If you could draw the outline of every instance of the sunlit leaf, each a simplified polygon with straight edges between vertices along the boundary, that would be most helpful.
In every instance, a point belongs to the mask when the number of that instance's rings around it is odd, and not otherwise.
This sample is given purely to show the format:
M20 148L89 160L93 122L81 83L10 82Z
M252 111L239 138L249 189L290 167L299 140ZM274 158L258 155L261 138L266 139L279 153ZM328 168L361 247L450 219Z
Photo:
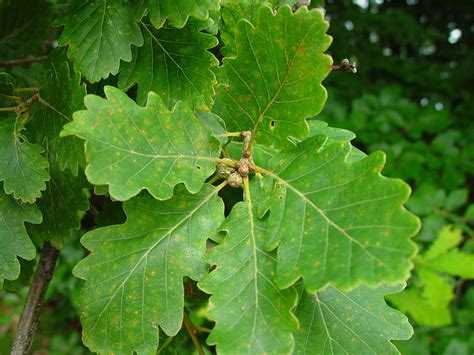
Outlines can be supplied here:
M106 99L91 95L87 96L85 102L87 110L74 113L74 121L65 126L62 135L76 135L86 140L86 157L89 163L86 169L86 175L89 181L97 185L109 185L110 196L118 200L125 200L138 194L142 189L146 189L157 199L166 199L172 196L174 186L183 181L188 190L194 193L200 190L204 182L215 170L215 163L220 151L219 143L206 128L201 125L191 110L182 102L178 102L173 111L169 111L166 106L156 94L150 92L146 108L139 106L120 90L112 87L105 87Z
M416 246L410 239L419 229L419 220L402 207L409 195L411 188L400 180L386 178L380 175L385 159L383 153L378 152L351 164L346 161L352 149L348 142L335 143L322 150L326 140L324 136L316 136L299 144L297 148L277 156L272 171L265 171L275 182L267 238L267 247L271 250L278 246L278 263L276 281L279 287L288 287L302 277L307 291L316 291L329 283L341 289L350 289L361 283L375 285L385 282L399 282L407 279L412 266L411 259L416 251Z
M293 146L288 137L303 139L308 135L308 126L305 119L318 113L322 108L326 99L326 92L320 83L329 72L332 62L330 57L324 54L332 39L324 33L328 26L319 10L308 11L305 6L293 14L289 6L282 6L275 15L270 8L264 7L260 10L255 28L246 21L240 21L237 26L235 36L237 58L225 58L223 68L230 84L218 87L214 112L223 118L230 131L252 130L254 139L259 143L277 148L288 148Z

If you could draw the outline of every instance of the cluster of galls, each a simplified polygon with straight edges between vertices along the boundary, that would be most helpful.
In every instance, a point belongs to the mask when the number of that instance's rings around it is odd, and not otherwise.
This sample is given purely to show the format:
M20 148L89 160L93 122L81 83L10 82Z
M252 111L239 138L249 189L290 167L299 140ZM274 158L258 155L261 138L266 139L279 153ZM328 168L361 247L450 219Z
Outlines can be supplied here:
M232 166L220 162L217 166L217 172L219 176L227 179L229 186L236 188L241 186L244 178L251 172L255 171L256 166L253 161L252 154L248 148L251 136L251 132L247 131L242 131L241 135L243 139L243 149L242 158ZM232 160L228 159L224 159L230 162L231 164Z

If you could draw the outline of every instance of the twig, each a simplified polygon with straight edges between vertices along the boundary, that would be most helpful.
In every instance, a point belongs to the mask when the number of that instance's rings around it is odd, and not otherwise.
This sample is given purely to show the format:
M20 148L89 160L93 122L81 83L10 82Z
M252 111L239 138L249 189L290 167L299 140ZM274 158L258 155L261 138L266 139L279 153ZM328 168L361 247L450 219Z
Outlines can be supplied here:
M41 89L38 87L26 87L24 88L15 88L15 91L18 92L37 92Z
M304 6L305 6L309 7L311 3L311 0L298 0L295 5L294 4L292 8L293 12L295 12L300 8Z
M194 326L188 317L186 313L184 313L183 323L193 342L199 354L199 355L203 355L205 354L201 345L199 341L194 332Z
M357 73L356 63L353 63L351 64L348 59L343 59L341 62L341 64L333 65L331 69L332 72L337 71L349 72L353 73Z
M28 295L24 308L22 312L14 340L11 355L21 355L29 353L37 328L39 321L39 315L50 280L51 281L55 267L59 254L59 250L51 246L49 242L45 242L41 254L40 260L37 267Z
M161 353L170 343L174 340L175 336L171 336L167 338L163 344L157 351L157 355Z
M12 60L0 60L0 66L3 67L8 67L22 65L26 65L43 61L48 58L46 57L48 56L41 56L37 57L32 57L20 59Z

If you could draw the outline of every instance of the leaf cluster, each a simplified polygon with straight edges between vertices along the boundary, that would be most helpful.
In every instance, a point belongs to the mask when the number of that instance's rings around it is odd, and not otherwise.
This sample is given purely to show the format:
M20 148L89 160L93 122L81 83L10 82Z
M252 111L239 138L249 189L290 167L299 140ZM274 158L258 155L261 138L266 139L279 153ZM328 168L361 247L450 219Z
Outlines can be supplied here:
M37 89L18 88L11 77L2 73L0 89L7 109L0 113L0 180L3 188L0 204L0 280L14 280L20 275L19 257L32 261L37 247L47 240L60 249L74 230L87 229L80 242L90 252L73 268L75 277L85 280L77 301L83 330L82 341L92 351L102 353L153 353L181 338L185 327L199 352L204 351L195 334L201 329L211 332L205 341L219 353L398 352L390 340L410 338L412 330L405 316L386 305L384 296L401 291L410 274L417 249L411 239L419 230L419 220L404 207L411 190L403 181L382 176L386 158L382 151L367 155L351 145L354 133L309 119L321 113L328 94L321 83L331 71L332 59L326 53L331 42L321 10L276 3L225 1L220 9L219 1L135 1L97 0L72 2L54 24L61 27L59 47L49 54Z

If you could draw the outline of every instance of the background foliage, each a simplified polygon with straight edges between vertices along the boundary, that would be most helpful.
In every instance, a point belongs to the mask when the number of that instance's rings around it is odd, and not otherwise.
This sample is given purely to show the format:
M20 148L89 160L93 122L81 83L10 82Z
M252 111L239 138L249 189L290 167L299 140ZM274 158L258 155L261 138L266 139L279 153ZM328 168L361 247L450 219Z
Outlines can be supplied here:
M336 63L345 57L357 63L358 74L333 73L324 82L329 92L328 102L318 117L333 126L345 128L358 133L352 144L368 153L381 149L388 154L385 176L404 178L415 190L408 207L422 218L423 227L416 240L420 249L413 275L405 292L387 297L393 306L408 314L416 331L411 340L396 343L403 354L469 354L474 352L474 285L473 280L474 226L473 182L474 160L474 96L469 88L474 87L474 72L471 68L474 54L473 8L468 2L435 2L424 0L378 1L325 1L324 7L330 24L329 33L334 39L330 52ZM36 353L87 353L80 340L81 327L78 318L78 293L82 280L70 277L72 269L87 251L77 248L80 235L92 225L108 225L125 221L121 203L110 201L100 195L107 192L96 188L91 203L104 212L96 215L92 209L82 220L82 229L66 241L60 239L61 232L79 224L79 217L62 220L57 227L56 245L64 244L56 272L49 290L34 348ZM29 56L43 56L58 44L58 28L49 28L51 19L64 16L62 1L42 1L40 7L30 6L28 0L0 1L0 59L11 60ZM33 260L22 262L22 277L14 282L6 281L0 297L0 353L9 352L12 333L26 294L28 282L35 264ZM153 85L155 91L169 92L166 105L171 106L176 96L148 77L137 77L132 67L124 69L120 74L103 79L103 62L88 65L86 53L72 51L76 65L85 65L95 84L87 83L88 93L101 92L103 84L111 83L124 88L134 81L138 82L138 97L144 102L141 85ZM149 52L140 53L136 65L151 69L150 54L160 56L173 49L158 45L169 37L171 29L150 30L146 23L130 29L129 43L149 43ZM46 72L38 62L27 66L7 67L19 87L39 86L46 77L54 77L56 70L74 74L68 66L53 68L46 63ZM61 170L55 166L68 166L73 170L84 163L65 154L56 159L49 159L49 172L52 178ZM184 26L185 18L169 18L183 33L192 26L212 32L212 24L197 21L208 16L194 8L197 20ZM86 210L88 196L79 180L77 186L66 186L79 204L78 210ZM190 339L180 331L172 342L180 354L193 348ZM207 325L200 304L190 304L192 322L204 329ZM63 111L72 112L82 108L82 96L70 100L57 100ZM185 93L192 99L198 91L206 90L217 74L209 72L199 83L202 87ZM200 49L208 49L216 44L203 33L199 33L195 46ZM53 86L42 91L42 96L48 101L47 91L61 89L67 99L68 88L52 81ZM152 14L152 23L165 21L167 11L166 6L158 13ZM35 235L39 226L29 225L28 231L36 245L42 242ZM47 151L50 143L39 142L31 147L31 154L41 149ZM47 199L41 199L42 209L52 212L42 217L55 219L54 210L48 210ZM121 14L110 11L111 20L116 16L136 16L130 7ZM12 78L0 75L0 86L8 88ZM180 67L176 60L169 58L172 70L179 72ZM77 142L71 137L65 150L71 152ZM190 279L188 291L195 294L200 292ZM123 59L131 56L127 49L117 48ZM39 188L48 183L41 175L35 182ZM210 104L196 98L194 103L198 108ZM329 289L320 297L336 298ZM222 38L236 36L223 29ZM50 119L62 120L53 112L49 112ZM69 34L66 30L59 42L66 41ZM226 46L221 52L233 52L232 46ZM24 191L24 199L30 198L32 192ZM6 106L5 99L0 97L0 106ZM58 176L53 179L60 183L64 177ZM301 307L312 304L309 298ZM78 77L75 85L83 85ZM313 1L313 6L323 3Z

